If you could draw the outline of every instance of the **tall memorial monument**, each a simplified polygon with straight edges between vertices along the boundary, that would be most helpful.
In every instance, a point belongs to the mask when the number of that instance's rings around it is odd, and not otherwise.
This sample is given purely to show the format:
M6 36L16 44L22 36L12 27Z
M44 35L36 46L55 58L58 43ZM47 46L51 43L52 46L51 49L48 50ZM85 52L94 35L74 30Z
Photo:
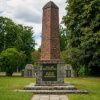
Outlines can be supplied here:
M48 85L59 84L63 84L64 82L64 60L63 62L60 58L60 48L59 31L59 8L51 1L47 3L43 8L43 12L42 27L42 37L41 52L41 56L40 60L37 60L36 63L37 67L36 82L37 85Z
M59 8L51 1L50 0L43 8L43 14L42 31L42 38L41 53L41 57L40 59L36 61L37 68L36 79L36 85L35 83L31 83L23 88L25 89L23 90L29 90L37 94L58 94L75 93L88 93L87 91L83 90L77 90L77 88L70 83L64 83L64 76L65 72L64 67L64 60L63 62L60 58L60 46L59 33Z

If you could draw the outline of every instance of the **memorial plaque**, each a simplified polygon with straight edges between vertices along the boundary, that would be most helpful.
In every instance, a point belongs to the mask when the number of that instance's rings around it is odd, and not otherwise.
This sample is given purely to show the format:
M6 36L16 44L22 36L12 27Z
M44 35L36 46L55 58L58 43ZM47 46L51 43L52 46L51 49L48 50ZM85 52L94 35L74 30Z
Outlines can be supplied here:
M42 76L42 80L45 81L57 81L57 64L43 64L42 71L43 71Z

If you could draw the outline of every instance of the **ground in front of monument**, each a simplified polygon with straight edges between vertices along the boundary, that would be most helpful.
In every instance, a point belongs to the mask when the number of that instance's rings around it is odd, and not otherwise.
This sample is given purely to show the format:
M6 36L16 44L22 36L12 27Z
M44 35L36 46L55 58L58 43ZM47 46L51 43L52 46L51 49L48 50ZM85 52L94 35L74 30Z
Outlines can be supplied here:
M67 96L65 95L45 95L37 94L33 96L31 100L69 100Z

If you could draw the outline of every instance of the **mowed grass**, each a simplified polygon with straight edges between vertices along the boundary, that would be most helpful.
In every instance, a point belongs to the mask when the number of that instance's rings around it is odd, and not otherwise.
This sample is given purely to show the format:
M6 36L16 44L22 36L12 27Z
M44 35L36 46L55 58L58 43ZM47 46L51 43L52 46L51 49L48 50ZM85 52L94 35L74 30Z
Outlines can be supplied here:
M67 78L66 77L65 82L70 82L75 85L78 89L82 90L86 90L90 93L88 94L67 94L67 95L69 98L69 100L100 100L100 78L98 77L99 78L95 77L89 77L85 78Z
M35 82L35 78L25 78L20 76L15 73L12 77L8 77L4 76L5 75L0 76L0 100L30 100L32 97L34 93L22 92L14 92L13 90L19 89L23 89L24 87L25 86L29 84L30 83Z
M35 93L23 92L14 92L13 90L19 89L23 89L24 87L25 86L29 84L29 83L36 82L36 79L34 78L25 78L20 76L20 74L14 73L12 77L7 77L2 74L2 77L0 74L0 100L30 100L34 94ZM65 78L65 82L70 82L75 85L78 89L83 90L88 90L89 92L89 94L67 94L67 95L69 99L70 100L100 100L100 78L94 77L88 77L86 78Z

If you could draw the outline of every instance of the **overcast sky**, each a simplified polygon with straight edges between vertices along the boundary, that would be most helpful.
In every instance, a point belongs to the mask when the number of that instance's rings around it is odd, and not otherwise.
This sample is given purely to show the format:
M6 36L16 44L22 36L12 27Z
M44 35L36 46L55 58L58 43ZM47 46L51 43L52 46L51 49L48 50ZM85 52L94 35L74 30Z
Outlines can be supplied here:
M42 9L45 4L51 0L0 0L0 16L2 16L12 19L15 23L20 24L26 25L29 26L33 26L35 41L36 39L37 44L35 48L37 49L41 44L41 36L40 38L42 31ZM62 16L66 15L65 6L66 8L66 0L52 0L59 8L59 22L61 22Z

